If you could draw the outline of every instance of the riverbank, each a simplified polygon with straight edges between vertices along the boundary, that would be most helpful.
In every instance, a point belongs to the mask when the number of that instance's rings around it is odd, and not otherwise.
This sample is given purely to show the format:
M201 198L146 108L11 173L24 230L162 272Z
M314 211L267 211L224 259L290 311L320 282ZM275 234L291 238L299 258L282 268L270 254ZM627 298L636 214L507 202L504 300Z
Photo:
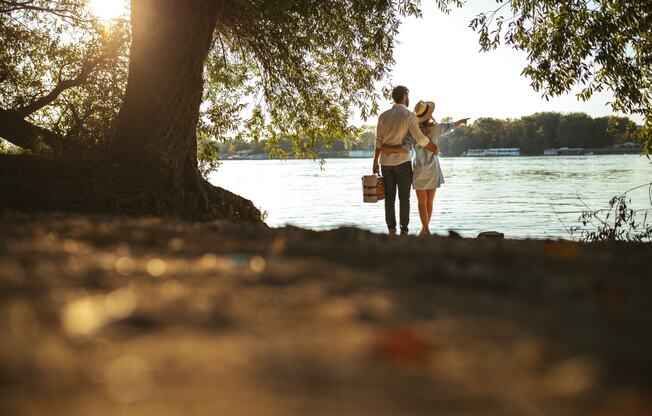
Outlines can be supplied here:
M320 233L289 227L279 229L222 222L197 224L166 219L46 214L31 215L7 212L0 215L0 375L0 400L4 414L21 415L213 415L365 414L530 415L635 415L652 413L652 357L652 317L648 304L652 291L650 244L578 244L566 242L444 238L393 238L349 227Z

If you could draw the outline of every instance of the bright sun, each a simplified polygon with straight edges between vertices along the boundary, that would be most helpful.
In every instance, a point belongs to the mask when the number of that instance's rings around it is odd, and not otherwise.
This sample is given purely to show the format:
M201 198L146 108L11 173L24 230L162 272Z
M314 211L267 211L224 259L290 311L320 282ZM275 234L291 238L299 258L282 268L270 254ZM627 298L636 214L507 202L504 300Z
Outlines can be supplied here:
M126 0L89 0L89 7L93 14L102 20L109 20L118 18L124 16L127 12L127 5Z

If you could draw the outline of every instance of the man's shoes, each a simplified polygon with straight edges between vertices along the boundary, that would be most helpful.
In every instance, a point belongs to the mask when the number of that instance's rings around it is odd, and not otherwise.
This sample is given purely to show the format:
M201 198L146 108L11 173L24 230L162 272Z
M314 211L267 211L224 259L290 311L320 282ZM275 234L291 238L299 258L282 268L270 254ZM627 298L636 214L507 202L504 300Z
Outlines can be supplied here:
M408 235L408 230L401 230L400 235L403 236Z
M392 236L396 236L397 234L397 233L396 229L389 229L388 232L389 230L389 235Z

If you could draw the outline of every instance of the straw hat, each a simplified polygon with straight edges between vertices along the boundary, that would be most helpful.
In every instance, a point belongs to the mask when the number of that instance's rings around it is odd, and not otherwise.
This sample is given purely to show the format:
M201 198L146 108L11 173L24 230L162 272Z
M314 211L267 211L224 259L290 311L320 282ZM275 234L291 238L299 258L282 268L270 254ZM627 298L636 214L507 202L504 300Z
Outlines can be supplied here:
M424 101L420 100L414 107L414 112L417 118L419 124L429 120L433 118L432 115L434 111L435 107L435 103L431 101Z

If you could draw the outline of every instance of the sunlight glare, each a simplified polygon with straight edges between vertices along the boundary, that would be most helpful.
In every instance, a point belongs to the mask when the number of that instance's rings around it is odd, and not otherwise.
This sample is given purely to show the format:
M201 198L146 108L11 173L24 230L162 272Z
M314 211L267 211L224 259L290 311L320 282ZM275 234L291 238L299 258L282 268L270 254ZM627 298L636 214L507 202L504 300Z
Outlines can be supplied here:
M107 21L125 16L127 12L127 5L126 0L89 0L89 7L92 13L100 19Z

